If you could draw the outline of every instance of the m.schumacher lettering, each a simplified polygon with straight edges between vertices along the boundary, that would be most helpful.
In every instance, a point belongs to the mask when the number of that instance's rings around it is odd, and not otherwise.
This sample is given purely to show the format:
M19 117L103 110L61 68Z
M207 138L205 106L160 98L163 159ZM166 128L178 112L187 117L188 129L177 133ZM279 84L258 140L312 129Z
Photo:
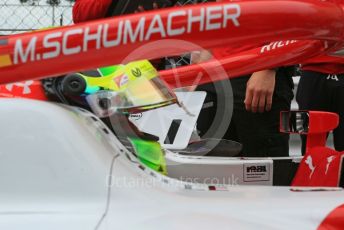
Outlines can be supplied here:
M57 32L53 30L42 38L44 39L38 39L38 35L31 37L29 41L25 43L20 38L15 41L13 57L13 63L16 64L39 61L58 57L62 55L66 56L86 52L92 49L110 48L132 43L148 41L154 36L162 39L185 34L189 34L195 31L200 32L228 28L231 26L238 27L240 26L239 18L241 14L241 9L239 4L224 4L220 6L202 7L198 9L178 10L169 13L166 18L159 14L154 15L152 19L142 16L136 24L128 20L120 20L113 24L109 23L102 23L92 30L90 26L79 28L72 28L64 32ZM180 19L186 19L186 24L180 24ZM115 38L109 36L110 32L117 35ZM76 37L80 38L81 42L74 42ZM38 52L38 47L41 47Z

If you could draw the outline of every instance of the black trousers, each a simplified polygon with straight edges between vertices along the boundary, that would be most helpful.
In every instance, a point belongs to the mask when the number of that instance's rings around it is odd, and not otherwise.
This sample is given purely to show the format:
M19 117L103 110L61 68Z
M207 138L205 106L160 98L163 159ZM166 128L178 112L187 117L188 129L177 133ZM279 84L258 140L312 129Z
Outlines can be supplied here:
M296 98L299 105L300 110L313 110L333 112L337 113L340 117L339 125L333 132L334 146L337 151L344 151L344 74L328 74L310 71L302 71L300 81L298 87ZM302 136L303 152L305 151L306 138Z
M291 102L293 98L293 88L292 75L290 69L286 68L282 68L277 72L275 89L273 97L273 102L271 111L262 113L254 113L246 111L244 102L246 90L246 86L249 76L245 76L230 80L232 88L232 105L227 105L228 109L232 109L233 113L231 118L230 125L223 136L216 136L214 137L237 141L243 144L242 156L249 157L276 157L289 156L289 134L279 133L279 127L280 111L286 111L290 110ZM198 90L203 90L207 92L206 105L214 105L203 109L198 121L197 126L201 136L205 134L209 128L210 124L218 111L217 102L221 97L227 96L231 92L221 91L221 87L216 87L216 84L222 84L220 82L213 85L209 84L198 87ZM218 128L224 128L218 123ZM224 121L230 117L223 117Z

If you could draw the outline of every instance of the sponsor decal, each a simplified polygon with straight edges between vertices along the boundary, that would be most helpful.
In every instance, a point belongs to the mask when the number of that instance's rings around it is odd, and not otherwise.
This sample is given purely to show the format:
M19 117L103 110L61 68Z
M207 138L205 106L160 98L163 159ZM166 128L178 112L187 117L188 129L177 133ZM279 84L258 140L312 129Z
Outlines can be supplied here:
M154 36L163 39L186 34L190 34L196 31L201 32L240 26L239 20L241 13L241 9L239 4L228 3L221 6L202 7L198 9L178 10L171 12L163 19L161 15L157 13L152 19L148 19L143 15L136 23L126 19L120 20L115 23L102 23L95 27L87 26L80 28L70 28L63 32L57 31L53 31L46 33L43 37L33 36L27 41L20 38L16 39L14 43L13 60L14 65L55 58L62 56L72 55L87 52L90 50L105 48L111 48L127 44L148 41ZM180 19L185 19L186 23L180 25ZM80 38L81 42L76 42L77 38Z
M311 156L308 156L305 161L305 162L308 166L311 172L309 176L310 180L316 168L313 164L313 161Z
M128 83L129 79L130 78L126 75L123 75L121 78L121 79L119 87L121 87L126 84Z
M42 82L38 81L29 80L29 81L13 83L11 84L1 85L0 88L0 97L11 98L28 98L40 100L47 100L46 96L41 83Z
M14 86L15 86L19 87L23 89L22 92L23 95L26 95L31 93L31 89L30 86L35 82L31 80L29 81L21 82L10 84L8 84L5 86L8 91L11 92L12 92Z
M134 68L136 69L132 69L131 72L133 76L137 78L142 76L142 73L140 69L138 68Z
M327 163L325 171L325 174L326 176L330 165L332 162L336 157L337 156L331 156L327 158Z
M129 78L128 76L124 74L125 75L122 75L118 77L114 78L114 80L118 87L120 88L124 85L128 83L129 79Z
M246 168L246 172L248 173L267 172L266 166L264 165L260 166L250 166Z
M244 182L249 182L264 181L268 181L271 179L270 176L270 164L252 163L248 164L244 164Z
M297 42L297 40L285 40L287 41L282 41L272 42L269 44L262 47L260 52L262 53L267 52L280 48L284 47Z
M143 115L142 113L138 113L136 114L132 114L128 117L130 117L130 119L137 120L141 119Z
M326 79L328 80L332 80L339 81L338 76L335 74L329 74Z

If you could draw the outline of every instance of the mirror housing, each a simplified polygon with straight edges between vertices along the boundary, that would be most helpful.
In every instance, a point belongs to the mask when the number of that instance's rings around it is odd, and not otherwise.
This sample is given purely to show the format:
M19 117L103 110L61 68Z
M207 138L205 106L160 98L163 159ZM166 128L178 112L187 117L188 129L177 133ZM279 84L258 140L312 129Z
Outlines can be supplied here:
M327 137L327 133L333 130L338 126L339 122L339 118L338 114L329 112L315 111L282 111L280 114L280 132L287 133L296 133L298 134L307 135L306 152L311 148L316 147L325 147Z
M333 130L338 126L339 122L339 117L336 113L317 111L282 111L280 114L280 132L287 133L295 133L308 135L309 134L316 134L325 133L329 132Z
M286 133L290 133L307 134L309 130L309 112L307 111L284 111L280 113L280 132Z

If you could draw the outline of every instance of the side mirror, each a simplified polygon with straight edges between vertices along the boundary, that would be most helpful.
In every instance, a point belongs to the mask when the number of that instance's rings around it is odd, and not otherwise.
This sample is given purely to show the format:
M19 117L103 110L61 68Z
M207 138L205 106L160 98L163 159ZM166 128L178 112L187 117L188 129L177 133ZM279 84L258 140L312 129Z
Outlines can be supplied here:
M307 134L309 130L309 124L310 124L309 120L309 116L310 116L308 111L282 111L280 115L280 132L286 133L290 133Z
M333 130L338 126L339 122L339 117L336 113L317 111L283 111L280 115L280 131L286 133L310 134L318 134L325 133L329 132Z
M286 133L294 133L303 134L307 135L306 152L310 149L317 146L326 146L327 133L333 130L338 126L339 122L339 118L338 114L333 113L329 112L313 111L285 111L280 113L280 131Z

